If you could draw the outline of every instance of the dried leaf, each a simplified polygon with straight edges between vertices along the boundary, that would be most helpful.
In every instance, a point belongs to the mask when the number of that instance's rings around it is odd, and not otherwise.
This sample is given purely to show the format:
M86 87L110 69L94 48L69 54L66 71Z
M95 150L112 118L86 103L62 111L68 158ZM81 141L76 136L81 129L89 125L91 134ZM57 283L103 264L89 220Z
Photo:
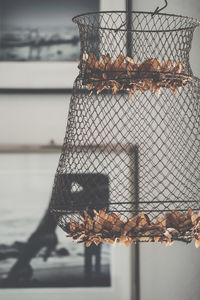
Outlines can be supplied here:
M160 227L164 227L164 229L167 225L167 221L166 218L161 217L157 217L157 223L155 224L162 226Z
M97 244L104 242L114 243L115 241L122 244L123 242L127 247L130 243L134 243L138 240L145 242L151 242L151 241L163 243L164 239L167 246L172 244L174 239L178 239L184 237L191 239L196 238L196 247L199 247L200 233L199 235L200 225L200 211L196 214L190 209L189 209L186 217L182 212L174 210L170 212L166 212L165 217L157 217L156 222L157 223L151 222L147 214L141 213L129 219L125 222L122 221L119 214L106 212L106 208L99 211L93 210L93 217L86 211L84 211L83 216L80 216L79 221L73 217L73 221L66 223L65 229L67 233L67 237L71 237L79 243L85 241L88 247L93 243Z
M115 241L112 239L108 238L105 240L109 243L114 244Z
M169 60L161 64L157 59L153 58L148 59L141 63L141 64L129 57L125 57L121 54L112 62L110 55L102 55L103 62L97 60L96 56L91 53L88 58L88 53L83 53L82 62L87 65L85 71L87 74L90 82L88 84L88 90L96 90L97 94L101 93L104 89L112 91L113 97L119 90L126 90L129 94L129 98L131 98L132 94L138 91L143 93L150 89L152 92L157 93L161 87L171 88L172 93L176 93L176 90L179 89L192 80L189 78L180 61L173 63ZM185 77L181 76L185 73Z
M129 90L128 98L130 99L132 96L132 90Z
M161 238L159 237L154 237L154 242L157 243L159 242Z
M136 216L132 218L128 220L129 221L125 224L123 232L126 233L131 230L131 229L136 227L137 226L138 216Z
M99 70L103 71L105 66L104 65L102 62L98 61L96 61L95 63L95 67L98 71Z
M74 232L76 230L76 226L73 221L72 223L71 221L70 226L70 232Z
M122 232L124 224L124 222L119 219L120 220L115 220L117 221L113 224L112 228L112 231L116 233Z
M124 57L121 53L117 58L112 65L112 70L117 70L121 69L122 63L123 63L125 58Z
M165 72L169 71L169 67L170 67L172 63L169 59L168 61L164 62L161 66L160 68L161 72Z
M171 73L181 73L182 69L182 65L180 61L176 63L175 63L173 68L171 69L170 70Z
M89 57L87 61L87 67L92 68L96 67L95 66L95 64L97 60L96 56L92 53L89 55Z
M120 235L119 242L121 244L122 244L126 242L127 240L127 236L123 235L121 237Z
M191 215L191 220L193 224L194 225L198 224L196 223L200 220L200 216L199 218L198 215L197 216L194 212L192 216Z
M192 209L190 208L188 208L188 212L187 213L188 217L191 217L194 213Z
M140 237L140 241L143 242L148 242L149 241L149 237L148 236L144 237L146 236L142 237Z
M198 240L196 240L195 243L195 247L198 248L200 247L200 239Z
M185 230L185 228L187 228L191 227L192 224L191 219L187 219L183 222L185 223L178 224L178 227L181 229Z
M167 238L166 245L166 246L170 246L174 243L173 242L170 237L168 240Z
M178 223L182 223L183 222L186 220L186 217L182 212L178 211L174 211L173 209L173 213L177 219Z
M173 236L179 234L179 231L174 228L167 228L167 232L168 232Z
M88 247L93 243L91 241L87 241L86 243L86 247Z
M138 66L140 64L134 60L130 57L125 57L125 61L129 62L131 64L129 65L134 65Z
M167 229L164 233L165 236L169 239L173 238L172 237L172 236L168 230Z
M158 68L160 64L158 60L154 59L148 59L139 66L138 69L139 72L154 72L158 71ZM147 74L146 74L147 76L149 75Z
M179 222L178 224L178 220L174 212L174 210L171 212L166 212L165 214L167 222L167 227L173 227L173 228L177 226L178 226Z
M128 239L124 242L126 247L128 247L131 243L131 239Z
M84 51L82 56L82 60L85 61L87 61L88 57L88 55L86 51Z
M112 95L116 94L119 89L119 85L117 83L113 85L112 90Z
M142 228L147 227L150 223L150 221L147 215L145 214L139 214L138 217L139 217L137 223L138 223L138 227L139 229Z
M88 89L89 91L93 89L94 87L95 86L91 83L89 84L88 85Z

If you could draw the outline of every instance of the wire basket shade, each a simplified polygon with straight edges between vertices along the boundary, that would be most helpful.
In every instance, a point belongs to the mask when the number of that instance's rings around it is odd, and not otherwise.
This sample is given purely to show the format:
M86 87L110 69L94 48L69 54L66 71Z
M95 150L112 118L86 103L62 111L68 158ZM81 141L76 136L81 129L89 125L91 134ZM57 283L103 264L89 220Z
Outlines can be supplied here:
M157 14L153 16L151 12L134 12L130 13L126 12L117 11L113 12L107 12L87 14L75 17L73 21L78 25L80 33L81 49L81 53L94 54L98 58L103 54L108 54L115 60L120 53L125 56L129 56L136 61L141 63L150 58L157 58L160 62L164 62L168 60L179 61L183 64L187 73L191 75L192 73L189 62L189 53L193 36L194 29L199 25L199 21L191 18L174 15L164 14ZM86 72L88 60L85 61L80 68L82 77L87 76Z
M189 54L193 32L198 22L190 18L164 14L150 15L152 13L132 12L127 20L127 12L104 12L78 16L73 20L79 25L81 44L80 72L74 84L65 138L52 192L51 211L55 216L60 227L76 240L86 242L88 246L93 242L97 244L101 242L124 242L127 246L132 242L143 241L161 242L165 241L169 244L176 240L190 241L196 237L196 246L200 245L200 166L200 124L199 80L193 76L189 63Z

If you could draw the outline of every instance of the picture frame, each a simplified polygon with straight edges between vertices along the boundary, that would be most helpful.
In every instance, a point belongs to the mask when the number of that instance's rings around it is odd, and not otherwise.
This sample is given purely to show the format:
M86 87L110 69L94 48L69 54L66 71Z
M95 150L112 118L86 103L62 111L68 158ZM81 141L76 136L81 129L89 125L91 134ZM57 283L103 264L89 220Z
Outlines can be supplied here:
M39 288L6 289L0 290L0 296L5 300L11 300L15 299L26 300L28 296L29 300L35 300L36 298L42 300L53 300L56 298L60 300L65 300L67 296L69 299L78 300L94 300L92 299L101 300L108 300L112 299L119 300L123 299L130 300L132 299L132 284L133 280L132 275L132 258L133 254L131 250L132 248L130 245L129 249L122 245L114 245L111 249L111 259L112 281L112 286L110 287L72 288Z
M136 250L135 246L126 247L123 245L115 244L110 247L111 251L111 287L103 287L65 288L17 288L7 289L5 288L0 290L0 296L6 300L12 300L14 296L15 299L26 300L28 295L30 300L35 300L36 297L42 300L52 300L56 297L60 300L64 300L67 296L76 300L83 299L91 300L95 299L99 300L103 299L108 300L112 299L119 300L123 299L130 300L135 292L136 281L134 277L135 258ZM135 174L136 170L135 170L137 162L135 155L136 147L128 145L123 155L120 145L113 146L109 144L106 148L106 155L111 154L113 150L116 158L119 152L120 154L120 159L127 158L130 163L130 169L133 175ZM95 150L92 146L91 151L100 151L102 154L102 149L97 147ZM135 189L134 185L132 189Z
M0 62L0 89L71 89L73 85L75 79L78 74L77 62ZM125 10L125 0L121 1L122 0L100 0L100 11L113 10Z

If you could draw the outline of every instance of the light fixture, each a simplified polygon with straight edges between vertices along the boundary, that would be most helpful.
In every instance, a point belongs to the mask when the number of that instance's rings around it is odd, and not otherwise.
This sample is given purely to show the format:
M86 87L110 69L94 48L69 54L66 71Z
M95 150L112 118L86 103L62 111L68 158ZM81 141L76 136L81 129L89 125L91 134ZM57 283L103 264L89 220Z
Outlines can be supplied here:
M199 79L193 76L189 61L189 55L194 30L200 23L192 18L157 12L143 12L111 11L85 14L77 16L72 20L79 26L81 46L80 72L74 84L65 138L52 192L51 211L55 216L58 224L70 236L75 240L83 242L88 246L93 242L97 245L101 242L120 242L128 245L133 242L166 242L170 244L175 240L189 242L196 238L196 247L200 246L200 86Z

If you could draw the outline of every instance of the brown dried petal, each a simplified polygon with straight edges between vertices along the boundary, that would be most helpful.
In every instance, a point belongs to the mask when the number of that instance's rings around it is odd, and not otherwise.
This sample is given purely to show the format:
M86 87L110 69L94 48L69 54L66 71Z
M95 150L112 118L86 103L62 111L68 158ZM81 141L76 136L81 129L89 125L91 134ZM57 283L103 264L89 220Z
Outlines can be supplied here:
M167 232L168 232L173 236L179 234L179 231L174 228L167 228Z
M75 217L72 222L66 223L66 230L68 233L67 237L72 237L75 241L79 240L78 243L86 241L88 245L93 242L97 244L104 242L114 243L114 241L123 243L127 246L132 242L136 242L137 238L141 241L149 242L153 241L162 243L164 239L167 245L171 245L174 238L179 238L179 236L187 236L193 239L193 234L197 240L196 245L199 247L200 234L197 232L200 228L200 211L196 215L190 208L188 211L188 218L181 212L175 210L166 213L166 218L160 217L157 218L156 223L150 221L147 215L141 213L130 219L125 223L121 220L119 214L111 213L106 213L106 208L97 212L95 209L93 219L85 210L84 214L85 218L83 216L79 217L83 224L78 223ZM133 237L134 233L137 233L137 237Z
M188 208L188 212L187 213L188 217L191 217L194 213L192 209L190 208Z
M174 214L178 220L178 222L182 223L183 222L186 220L186 217L182 212L178 211L173 211Z
M70 225L70 232L74 232L76 230L76 226L74 222L71 222Z
M105 67L105 66L102 62L98 61L96 61L95 66L96 69L99 70L103 71Z
M95 86L91 83L89 84L88 85L88 89L89 91L93 89L94 87Z
M154 59L148 59L139 66L138 69L139 72L153 72L158 71L158 68L160 64L158 60Z
M175 63L173 68L169 70L171 71L169 72L176 73L181 73L182 69L182 65L181 62L176 62L178 63Z
M166 242L166 246L171 246L173 243L174 242L170 239L172 238L168 238Z
M168 61L164 62L161 66L160 68L161 72L165 72L169 71L169 67L170 67L172 63L169 59Z
M125 57L125 61L129 62L129 65L133 66L131 67L135 66L137 66L135 67L139 66L139 63L131 58L129 57Z
M140 237L140 241L143 242L148 242L149 241L149 237L147 236L143 236L145 237Z
M100 232L102 230L103 226L103 225L97 222L95 222L94 225L94 231L96 232Z
M124 57L121 53L117 58L112 65L112 70L117 70L121 69L122 63L123 63L125 58Z
M157 223L156 224L161 226L162 227L166 227L167 225L167 220L165 218L161 217L157 217Z
M161 237L157 236L159 237L154 237L154 242L157 243L160 241Z
M92 68L96 67L95 66L95 64L97 60L96 56L95 56L92 52L89 56L87 63L87 67Z
M91 241L87 241L86 243L86 247L88 247L93 243Z
M191 217L191 222L192 220L193 225L195 225L199 222L200 218L199 216L194 213L193 213Z
M198 248L200 247L200 239L197 239L195 242L195 247Z
M178 220L175 214L174 215L174 211L170 212L166 212L165 214L167 218L166 221L167 219L167 227L175 227L179 225Z
M137 223L138 223L139 228L142 227L144 227L150 224L150 222L149 217L145 214L139 214L138 216L139 218Z
M136 216L132 218L128 220L129 221L125 224L123 232L125 233L131 230L131 229L136 227L137 226L138 216Z
M127 239L124 243L125 243L126 247L128 247L131 243L132 242L131 239Z

